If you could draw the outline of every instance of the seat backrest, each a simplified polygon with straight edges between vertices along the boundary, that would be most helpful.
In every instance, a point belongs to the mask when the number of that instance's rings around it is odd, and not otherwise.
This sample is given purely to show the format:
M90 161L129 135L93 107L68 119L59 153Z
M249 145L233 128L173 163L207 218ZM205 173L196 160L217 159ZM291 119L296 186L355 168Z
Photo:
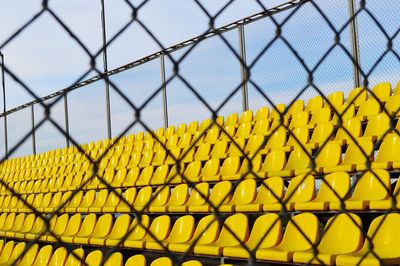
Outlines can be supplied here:
M96 250L91 252L87 255L87 256L85 260L85 264L87 265L100 266L103 259L103 255L102 251L98 250Z
M39 250L39 245L37 244L33 244L33 245L29 247L29 248L25 253L19 262L19 265L32 265L34 262L36 257Z
M104 214L98 219L96 224L91 235L91 237L96 238L102 238L108 235L111 230L113 223L113 216L110 214Z
M315 195L315 180L314 176L310 175L300 175L295 177L294 177L290 182L284 198L285 203L286 202L306 202L311 200L314 199Z
M320 148L315 158L315 166L317 170L321 167L331 166L335 166L339 164L341 161L342 154L342 150L341 145L338 144L333 142L330 142Z
M114 252L107 258L103 265L106 266L123 266L123 257L122 253L118 252Z
M302 213L292 217L287 225L281 242L279 245L280 248L285 251L301 251L310 249L316 242L319 237L319 223L318 219L314 214L310 213Z
M396 116L399 114L400 108L400 96L398 93L397 95L393 95L388 98L386 102L384 107L387 112L392 116Z
M362 245L363 241L362 224L360 217L355 214L351 213L341 213L335 216L334 216L329 219L324 229L320 242L318 246L318 251L325 254L345 254L354 252L360 249Z
M192 242L196 242L196 244L201 245L206 245L214 242L217 238L220 232L220 227L218 222L214 215L208 215L202 218L201 218L196 227L195 232L191 241Z
M258 109L255 115L254 120L255 121L265 120L269 118L269 111L268 107L262 107Z
M265 158L265 159L262 166L261 172L278 171L283 169L286 164L286 155L284 151L282 150L274 150L270 152L269 152Z
M273 203L278 201L278 199L283 199L284 195L284 183L282 178L280 177L272 177L263 181L263 184L260 185L257 196L255 202L260 203Z
M383 169L374 169L376 170L368 171L364 172L361 177L359 177L355 186L353 194L351 198L353 200L381 200L385 199L389 196L390 192L390 176L389 172Z
M91 232L92 233L97 221L97 218L95 214L91 213L92 214L87 215L83 220L81 228L80 227L79 231L76 236L80 236L85 237L90 236Z
M345 199L350 189L351 182L350 181L350 177L348 173L344 172L337 172L326 175L321 183L318 194L316 197L315 201L327 201L329 202L338 201L341 199Z
M240 116L239 122L237 123L241 124L246 123L251 123L253 119L253 111L251 110L247 110L243 112L242 113Z
M384 82L377 84L372 88L372 92L370 96L370 99L376 99L381 102L386 102L386 101L389 97L391 94L391 84L388 82Z
M34 214L30 214L28 215L27 215L22 226L19 231L19 232L24 233L29 232L32 228L36 218L36 215Z
M146 257L145 256L141 254L137 254L132 256L126 261L125 266L147 266L146 259Z
M184 215L186 216L180 216L175 222L173 226L169 235L168 239L170 243L183 243L188 241L192 238L195 228L195 220L193 216L189 215Z
M93 203L96 197L96 191L94 190L89 190L88 192L87 190L84 196L80 205L80 207L88 207L92 206Z
M241 213L237 213L228 217L225 221L223 225L219 236L216 242L218 246L230 246L239 245L239 244L247 241L249 234L249 227L247 215Z
M303 111L294 114L291 121L290 122L289 127L292 128L300 127L305 126L308 124L309 120L309 114L307 111Z
M156 259L149 265L152 266L173 266L174 264L172 260L168 257L161 257Z
M311 150L307 149L307 147L304 151L303 147L297 147L293 149L293 150L290 154L284 169L287 170L299 170L308 168L311 164Z
M237 174L240 168L240 158L237 156L229 156L224 160L222 165L220 169L220 172L221 176L228 176L232 175Z
M305 111L306 110L308 112L313 112L320 109L324 107L324 101L322 97L322 96L317 95L309 99L307 103Z
M64 247L59 247L53 254L51 257L50 261L48 265L54 266L63 265L64 265L67 259L68 255L68 250Z
M266 119L262 120L256 120L251 134L257 134L264 135L264 136L268 135L270 127L269 123L270 122Z
M351 119L343 121L342 127L338 129L336 135L335 140L352 140L351 136L356 139L361 136L361 123L359 119L355 118L351 118Z
M103 207L105 204L109 195L109 193L108 189L103 189L98 192L92 205L90 206L95 207Z
M171 191L169 186L159 186L155 191L152 197L152 199L150 205L151 206L163 206L168 202L170 195Z
M292 102L290 106L288 106L288 109L286 115L289 117L291 117L296 114L300 112L304 111L304 101L302 100L297 100L293 102Z
M369 119L365 130L363 136L366 137L370 137L374 136L379 140L386 132L390 130L390 122L391 124L390 117L386 115L388 114L382 113L380 113L380 114L369 117Z
M187 180L193 182L197 182L199 181L199 177L201 170L201 162L199 161L195 161L190 163L189 164L185 169L183 173L182 179L185 180Z
M187 202L187 204L188 206L193 205L203 205L207 200L209 196L209 183L204 182L202 183L196 184L194 188L191 190L189 198Z
M372 115L377 115L380 111L380 106L379 102L375 99L370 99L362 102L361 103L357 112L356 117L360 119L365 119Z
M258 153L264 143L265 137L262 135L254 135L249 138L249 139L246 146L245 146L244 150L246 154L253 154Z
M215 176L219 173L220 169L220 160L215 158L212 158L205 163L201 172L201 176L202 178L206 177L210 177Z
M350 103L351 103L355 105L356 107L360 106L363 101L367 100L367 91L365 88L359 87L357 88L353 88L355 89L351 90L347 100L348 105Z
M50 245L46 245L40 249L37 255L34 263L33 266L49 265L49 262L53 254L53 247Z
M341 91L337 92L334 92L328 95L327 99L330 104L335 107L335 106L339 106L344 104L344 93ZM328 106L330 106L329 103Z
M301 126L303 127L298 127L291 130L290 129L289 138L286 145L288 147L299 146L307 144L309 140L309 129L305 126Z
M127 238L128 240L132 239L136 240L138 239L142 239L147 233L147 231L150 225L150 219L148 215L142 215L141 214L140 219L136 217L131 223L128 232L130 232L128 237Z
M78 233L82 223L83 219L81 215L82 214L77 213L77 214L72 215L69 220L64 232L63 233L64 236L73 236Z
M147 239L162 241L168 236L171 230L171 218L167 215L161 215L163 216L158 216L154 218L151 224L149 229L149 233L146 236Z
M146 206L151 199L152 193L152 188L151 186L148 186L141 188L138 193L133 205L136 206Z
M122 215L117 217L110 233L109 236L113 238L121 238L126 235L131 224L131 217L127 214L122 214Z
M248 204L254 201L254 200L256 196L256 192L257 184L255 179L248 179L241 181L237 186L229 203L230 204L238 205L241 204Z
M221 181L216 184L213 188L210 194L209 201L209 203L213 205L213 207L217 207L222 204L228 202L230 199L230 194L232 187L232 186L231 182L227 181Z
M311 144L316 144L321 145L333 137L332 134L334 130L334 126L330 123L321 123L316 126L311 136L311 138L309 142Z
M173 206L180 206L184 204L185 204L188 199L189 195L189 188L187 184L182 184L178 185L172 190L171 195L168 202L168 205Z
M248 240L246 244L250 249L257 249L268 248L278 245L282 238L282 227L281 220L278 214L274 213L267 213L257 218L254 223Z
M385 136L379 148L378 153L376 157L376 162L384 162L393 161L400 157L400 136L397 135L397 133L393 133Z

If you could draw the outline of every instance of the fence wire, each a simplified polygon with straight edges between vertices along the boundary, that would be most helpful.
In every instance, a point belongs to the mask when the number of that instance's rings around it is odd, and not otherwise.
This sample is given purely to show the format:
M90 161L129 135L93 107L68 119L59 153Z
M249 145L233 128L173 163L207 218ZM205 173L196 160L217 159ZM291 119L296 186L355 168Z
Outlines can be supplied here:
M216 265L227 263L242 265L286 264L373 265L400 264L399 237L396 231L400 220L397 200L400 186L396 182L400 166L398 113L400 108L400 85L394 86L390 72L397 78L400 60L398 43L400 28L399 21L378 16L373 9L377 1L344 2L332 8L327 1L293 1L268 10L261 1L256 1L263 12L223 28L215 28L215 21L236 1L230 0L214 15L201 1L192 1L209 21L208 29L198 37L173 47L165 47L139 16L149 0L137 5L124 1L132 14L131 19L94 54L45 0L41 10L0 45L0 50L12 45L21 33L46 14L83 50L90 62L87 69L70 87L43 98L15 72L1 62L5 75L23 87L36 101L2 113L4 128L13 114L28 113L32 118L25 133L9 146L1 162L0 221L1 249L0 264L34 263L45 264L59 260L62 264L75 260L85 266L112 263L135 265L145 258L154 265L186 265ZM90 85L103 83L109 86L111 95L116 95L128 115L119 118L124 124L121 130L111 129L115 122L107 123L115 137L98 141L95 130L86 132L87 143L83 143L69 124L68 97ZM160 52L117 69L104 72L97 63L107 48L114 44L134 24L142 28L160 48ZM133 94L116 77L161 57L162 75L155 90ZM36 150L35 133L45 128L66 138L67 147L20 157L14 157L17 150L30 142ZM317 27L330 29L323 37L323 52L319 54L313 48L318 45L313 39L303 39L302 21L308 19L304 10L313 10L311 21L318 20ZM152 121L151 111L159 107L159 102L175 101L180 92L195 99L181 109L170 110L170 105L164 106L164 125ZM385 48L367 49L374 38L381 38ZM177 116L194 118L182 124ZM52 116L54 106L58 106L58 120ZM87 75L94 72L99 76L84 81ZM325 69L325 63L332 60L334 68ZM335 84L328 86L329 75L334 76ZM141 132L131 133L134 127L142 128ZM202 62L202 70L191 59ZM43 116L35 115L36 110L43 110ZM343 56L336 61L331 58L339 54ZM391 6L389 2L378 2L383 6ZM253 42L249 41L256 35L262 36ZM98 115L105 121L106 111ZM341 13L340 24L334 15ZM232 37L236 29L240 39ZM399 8L395 0L391 8Z

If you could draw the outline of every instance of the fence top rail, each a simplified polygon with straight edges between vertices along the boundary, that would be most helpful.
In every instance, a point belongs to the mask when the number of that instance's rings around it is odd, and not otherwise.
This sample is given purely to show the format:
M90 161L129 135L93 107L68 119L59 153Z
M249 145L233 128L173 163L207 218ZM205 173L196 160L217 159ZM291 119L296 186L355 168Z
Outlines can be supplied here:
M184 41L137 60L127 64L95 76L50 94L18 106L0 114L0 118L31 106L37 103L42 102L67 93L95 82L102 79L106 76L111 76L120 73L158 58L162 55L171 53L198 42L200 42L206 39L237 28L241 25L248 24L292 8L299 5L313 0L291 0L284 3L236 21L206 33Z

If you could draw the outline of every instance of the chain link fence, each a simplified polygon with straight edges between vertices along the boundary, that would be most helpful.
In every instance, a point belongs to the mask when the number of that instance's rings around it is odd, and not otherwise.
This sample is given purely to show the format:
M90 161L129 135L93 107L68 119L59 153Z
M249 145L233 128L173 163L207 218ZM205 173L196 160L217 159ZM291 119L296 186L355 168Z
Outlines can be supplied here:
M400 166L398 114L400 108L399 57L400 24L396 18L400 8L397 1L359 1L293 0L272 8L265 7L262 1L255 1L262 12L222 27L215 28L215 22L236 1L230 0L214 14L201 1L192 1L209 23L202 35L167 48L139 16L149 0L138 4L121 0L132 15L113 35L107 36L106 11L102 0L103 46L93 53L63 17L52 9L50 1L43 1L41 8L27 23L0 42L0 50L14 46L20 35L43 16L49 16L89 60L89 66L69 87L41 98L34 84L25 83L23 75L10 69L2 56L3 98L0 143L2 149L0 203L0 264L36 263L43 264L53 263L85 265L121 264L132 265L179 265L219 265L225 263L237 265L311 264L335 265L400 265L399 238L396 232L400 220L397 201L400 188L397 181ZM123 40L122 35L133 25L141 28L161 51L109 71L107 51ZM20 87L35 100L7 111L6 79Z

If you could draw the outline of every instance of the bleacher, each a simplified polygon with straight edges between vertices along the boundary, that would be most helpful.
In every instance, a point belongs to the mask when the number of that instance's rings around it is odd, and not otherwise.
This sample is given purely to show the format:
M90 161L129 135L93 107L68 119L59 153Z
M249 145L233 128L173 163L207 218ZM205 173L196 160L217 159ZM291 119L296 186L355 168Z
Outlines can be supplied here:
M237 265L244 265L248 262L341 265L361 265L400 264L400 237L397 232L400 225L400 215L397 211L400 187L397 179L400 166L400 82L393 90L390 83L383 82L368 90L361 88L353 89L347 96L342 92L335 92L326 97L316 96L305 102L299 98L288 106L280 103L271 109L264 107L254 113L250 110L237 114L159 129L153 132L145 132L50 151L35 155L5 160L0 166L1 185L0 202L0 264L41 265L98 265L173 265L177 257L189 255L189 259L181 265L219 265L225 261Z

